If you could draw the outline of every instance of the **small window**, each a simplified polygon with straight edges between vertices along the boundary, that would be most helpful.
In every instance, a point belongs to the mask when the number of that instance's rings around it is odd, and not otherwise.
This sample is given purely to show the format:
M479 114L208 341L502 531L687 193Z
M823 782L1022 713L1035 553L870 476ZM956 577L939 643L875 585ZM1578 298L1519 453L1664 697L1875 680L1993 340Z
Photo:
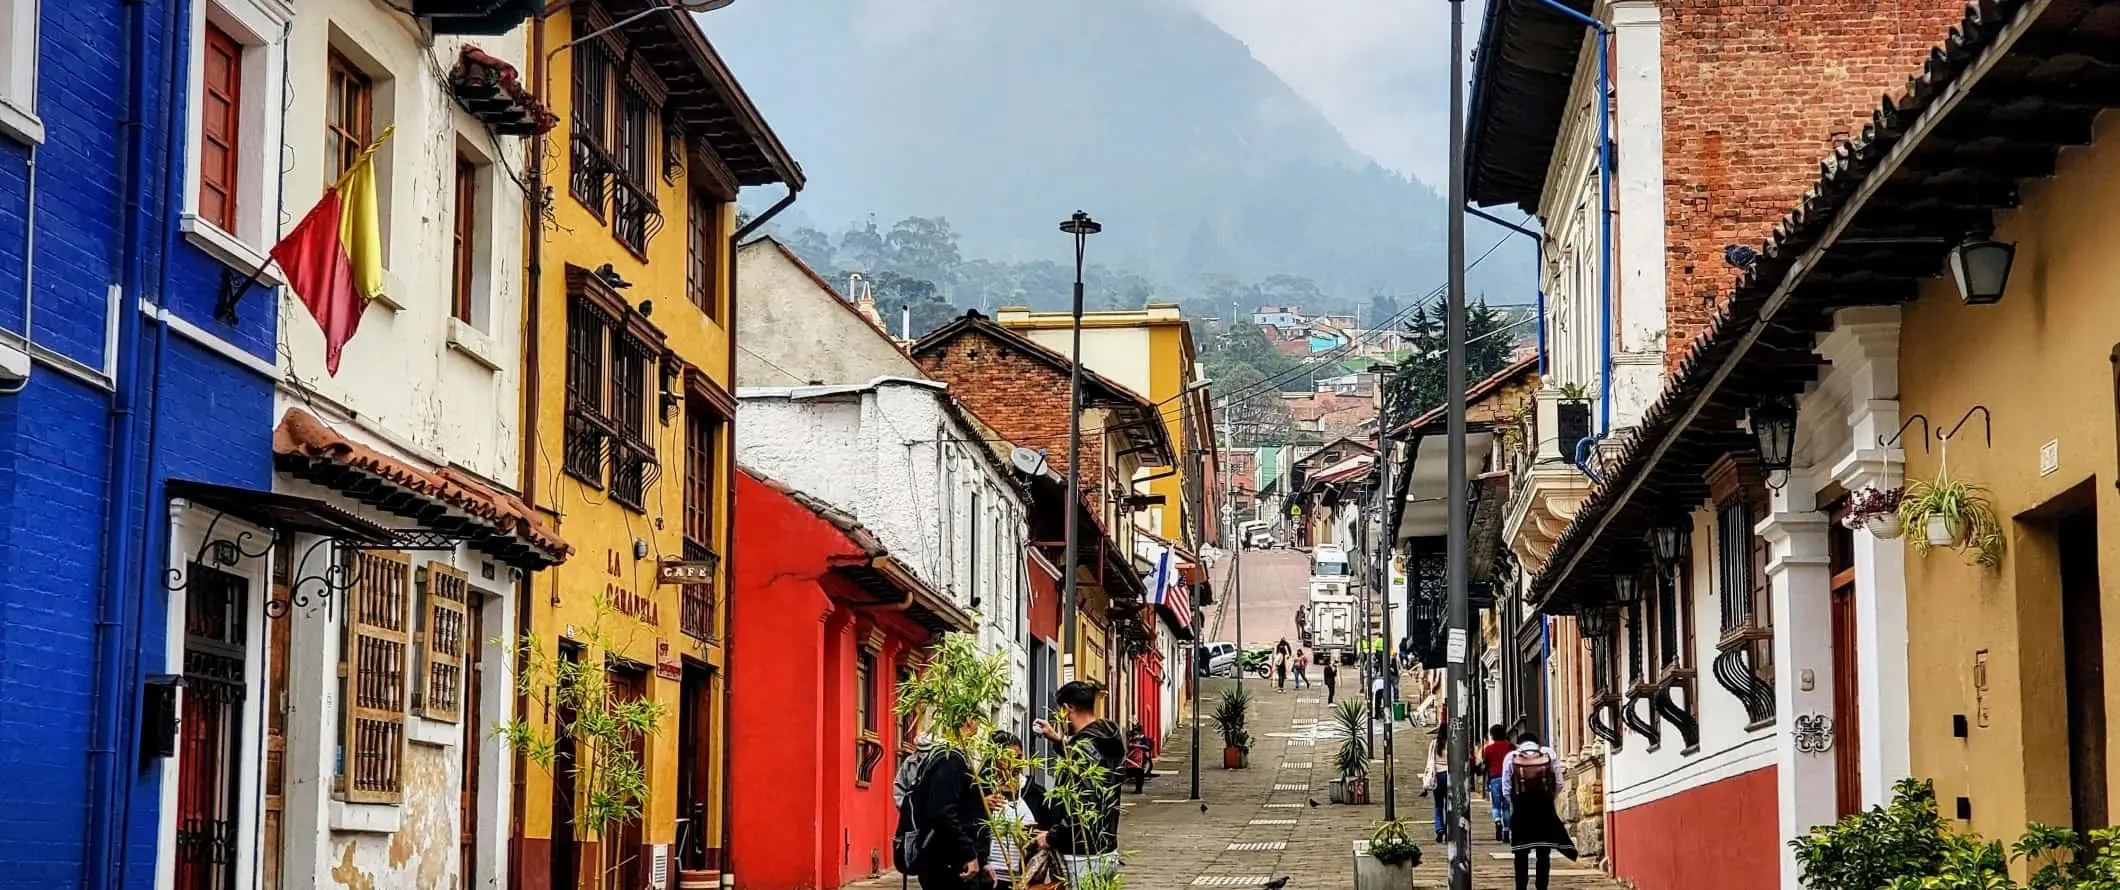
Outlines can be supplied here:
M975 487L970 493L970 503L968 528L969 552L966 566L969 583L970 601L975 609L981 602L982 577L981 564L981 541L984 529L981 521L981 494Z
M474 287L477 267L477 216L479 167L460 152L456 157L454 199L454 216L452 252L452 316L460 321L479 326L475 311Z
M416 709L426 718L454 723L460 721L465 701L465 668L468 650L466 633L470 595L467 574L440 562L429 562L425 568L417 639L421 665L414 696Z
M687 289L691 302L707 315L710 320L719 320L718 287L723 203L704 191L693 189L688 209L688 248Z
M607 148L609 128L608 114L611 60L604 44L589 36L594 30L589 16L577 14L574 18L574 38L578 46L572 55L573 88L572 119L570 130L570 193L600 221L606 216L607 186L614 167Z
M334 50L328 56L329 82L327 116L328 149L333 183L340 179L373 140L373 80L342 53Z
M338 763L338 780L340 795L349 802L397 804L402 796L412 585L410 561L404 554L363 550L353 557L352 576L357 579L346 606L347 614L339 667L341 722Z
M41 143L44 138L44 127L36 112L37 72L40 42L38 34L40 17L38 0L0 0L0 131L24 143Z
M596 488L603 488L603 456L608 448L612 431L604 416L609 389L605 358L611 320L587 298L577 296L569 302L568 319L567 360L563 467L566 472Z
M199 217L227 232L237 232L237 209L239 197L239 158L241 153L243 46L223 28L208 22L204 30L201 117Z
M860 649L857 662L855 691L857 724L863 733L873 734L879 732L877 701L875 686L877 656L874 650L865 646Z

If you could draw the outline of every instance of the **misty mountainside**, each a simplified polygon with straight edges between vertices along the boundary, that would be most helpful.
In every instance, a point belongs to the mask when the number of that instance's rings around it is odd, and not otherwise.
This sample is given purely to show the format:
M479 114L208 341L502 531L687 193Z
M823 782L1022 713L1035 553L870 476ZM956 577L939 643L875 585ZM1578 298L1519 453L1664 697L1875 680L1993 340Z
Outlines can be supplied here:
M1106 226L1087 248L1090 262L1150 284L1157 299L1190 300L1229 297L1229 287L1208 287L1203 280L1262 282L1274 277L1308 279L1327 302L1304 309L1361 312L1380 294L1406 304L1444 284L1446 204L1435 191L1360 156L1318 111L1184 0L1108 0L1063 4L983 0L754 0L705 16L703 26L771 125L805 167L811 185L772 228L783 237L810 227L836 244L871 221L885 233L904 218L946 219L967 263L1073 262L1071 240L1055 228L1074 209L1086 210ZM1513 237L1471 273L1469 291L1500 304L1532 299L1531 243ZM1029 294L972 293L956 282L934 282L957 306L1066 303L1042 270ZM1468 231L1468 261L1496 243L1503 230L1475 220ZM1139 292L1098 294L1092 281L1092 304L1137 304ZM842 272L849 262L805 255ZM754 211L776 196L745 196Z

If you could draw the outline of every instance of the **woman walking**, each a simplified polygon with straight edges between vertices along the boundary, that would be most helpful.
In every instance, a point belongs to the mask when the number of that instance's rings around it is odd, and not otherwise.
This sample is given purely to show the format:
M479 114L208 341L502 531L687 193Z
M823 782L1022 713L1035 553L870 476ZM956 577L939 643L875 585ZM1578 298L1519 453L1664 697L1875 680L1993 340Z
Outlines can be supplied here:
M1276 683L1276 693L1285 691L1289 667L1290 651L1286 640L1284 638L1277 646L1275 651L1273 665Z
M1508 800L1509 834L1514 852L1517 890L1531 890L1532 863L1535 857L1535 890L1548 890L1551 853L1557 850L1572 861L1577 858L1577 851L1558 815L1556 803L1562 780L1562 766L1554 750L1540 744L1536 734L1527 731L1517 736L1518 746L1503 762L1501 787Z
M1447 724L1438 727L1428 753L1423 779L1423 794L1432 796L1434 804L1434 830L1437 843L1444 842L1446 834L1446 813L1449 794Z
M1298 689L1309 688L1306 672L1309 662L1309 656L1305 650L1297 649L1292 666L1292 673Z

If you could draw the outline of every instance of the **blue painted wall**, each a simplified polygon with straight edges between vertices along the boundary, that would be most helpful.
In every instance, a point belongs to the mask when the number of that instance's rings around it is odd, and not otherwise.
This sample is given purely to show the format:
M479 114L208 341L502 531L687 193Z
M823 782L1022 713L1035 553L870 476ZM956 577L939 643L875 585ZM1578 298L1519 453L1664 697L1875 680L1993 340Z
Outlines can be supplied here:
M138 754L138 691L146 673L160 672L165 653L167 518L163 481L173 477L269 489L273 389L268 378L151 321L141 321L134 349L110 350L110 292L137 262L138 287L119 301L126 312L144 298L269 364L273 357L275 294L260 288L247 299L239 326L211 319L223 267L181 239L176 224L182 201L188 8L184 0L43 0L37 105L47 136L36 148L0 137L0 328L21 335L27 313L35 346L97 372L123 354L114 385L134 387L132 415L114 417L112 388L64 373L41 361L23 392L0 396L0 745L8 764L0 785L0 889L84 887L152 887L161 773L174 762L143 761ZM113 546L113 437L129 436L134 445L133 511L122 519L126 550ZM116 717L114 785L92 788L92 745L99 717ZM132 145L141 150L145 179L127 182ZM105 581L109 559L125 569L116 596ZM98 614L108 601L112 622L99 648ZM25 313L24 276L30 274L32 312ZM95 847L106 819L110 846Z

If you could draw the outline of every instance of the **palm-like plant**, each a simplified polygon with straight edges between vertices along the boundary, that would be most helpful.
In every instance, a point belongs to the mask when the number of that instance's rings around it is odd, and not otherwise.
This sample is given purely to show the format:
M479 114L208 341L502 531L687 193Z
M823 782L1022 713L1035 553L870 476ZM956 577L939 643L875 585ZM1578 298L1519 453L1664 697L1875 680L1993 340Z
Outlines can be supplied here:
M1340 743L1333 761L1343 780L1366 776L1366 766L1371 752L1366 732L1367 716L1364 704L1348 701L1337 704L1333 711L1333 737Z

